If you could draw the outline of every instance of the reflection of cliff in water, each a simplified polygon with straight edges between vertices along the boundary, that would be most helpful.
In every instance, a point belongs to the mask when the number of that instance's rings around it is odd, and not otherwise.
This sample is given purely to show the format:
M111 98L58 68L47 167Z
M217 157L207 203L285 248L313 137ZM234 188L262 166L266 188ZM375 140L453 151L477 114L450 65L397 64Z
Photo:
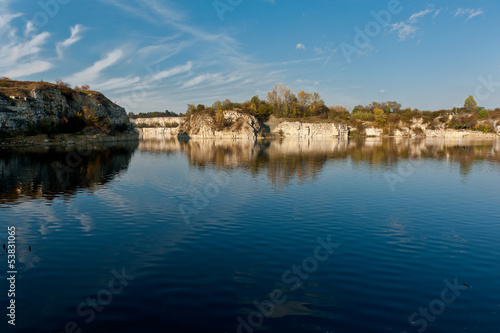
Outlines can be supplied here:
M124 144L119 145L96 147L71 151L58 148L46 151L27 150L7 151L0 151L0 204L17 201L26 198L43 198L50 200L60 195L69 196L73 195L80 189L92 190L113 180L118 173L127 169L137 144Z
M191 165L200 168L208 166L214 166L218 168L231 169L241 168L249 171L254 175L265 173L274 186L282 186L288 184L291 180L296 179L300 182L314 180L328 161L343 160L349 160L354 167L368 164L372 167L395 167L400 162L409 159L426 159L445 160L452 163L459 163L462 174L467 175L475 161L483 160L500 163L500 140L473 140L461 139L449 140L428 138L419 140L398 138L383 139L379 138L365 138L358 140L296 140L290 139L259 142L240 140L191 140L186 143L181 143L176 140L168 141L153 141L141 142L139 150L157 153L181 151L186 154Z

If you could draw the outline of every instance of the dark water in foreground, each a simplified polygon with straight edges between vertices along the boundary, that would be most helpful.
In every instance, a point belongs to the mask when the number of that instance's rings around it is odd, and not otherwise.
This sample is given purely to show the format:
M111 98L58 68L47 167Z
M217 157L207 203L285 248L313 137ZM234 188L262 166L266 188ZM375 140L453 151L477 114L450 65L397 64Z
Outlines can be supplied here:
M7 243L7 226L16 226L16 327L8 325L7 255L0 255L0 332L308 332L339 333L364 332L500 332L500 141L468 142L367 140L362 142L275 142L259 145L240 143L206 142L174 143L142 142L139 147L103 147L83 156L62 151L43 153L26 151L0 152L0 243Z

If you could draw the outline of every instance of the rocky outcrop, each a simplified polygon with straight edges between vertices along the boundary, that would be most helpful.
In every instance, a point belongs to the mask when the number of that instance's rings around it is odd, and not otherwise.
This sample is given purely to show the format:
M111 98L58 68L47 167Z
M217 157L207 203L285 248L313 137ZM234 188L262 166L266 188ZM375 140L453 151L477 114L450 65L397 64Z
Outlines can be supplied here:
M11 132L26 130L30 126L36 126L41 123L62 124L75 117L92 118L100 121L104 120L109 127L118 128L122 131L132 128L127 116L125 109L112 102L99 92L91 91L74 90L66 87L42 82L21 82L9 80L1 82L0 91L0 130Z
M166 140L179 137L198 139L248 139L253 140L257 138L271 136L280 138L303 139L318 139L347 138L352 133L358 133L362 136L371 137L389 136L398 138L409 137L413 138L418 137L457 139L464 138L494 138L500 136L500 120L488 124L489 128L493 128L497 133L484 133L479 131L446 129L444 125L430 128L430 124L425 124L421 118L409 125L402 122L394 129L385 131L373 122L363 122L361 127L357 126L352 127L340 123L291 121L279 119L272 116L264 125L251 115L236 111L222 111L224 121L221 123L220 115L217 123L217 114L206 112L198 113L188 117L154 118L133 120L134 123L146 126L158 126L150 128L138 128L141 139ZM171 125L174 121L180 124L178 128L162 127Z
M350 130L348 126L342 124L332 123L309 123L293 122L283 121L274 128L272 133L289 138L302 138L300 139L315 138L324 139L338 137L348 137L350 133Z
M255 140L262 130L261 124L254 116L236 111L222 111L220 115L212 116L207 112L191 115L179 126L177 131L178 135L188 138L193 138L240 139L250 139Z
M176 128L171 128L160 127L156 128L139 128L137 129L139 133L139 139L142 140L169 140L177 137L178 133L178 129Z
M134 124L138 127L163 127L167 128L172 126L174 124L180 124L186 120L186 118L184 117L155 117L151 118L144 118L130 119L130 122Z
M383 130L379 128L370 127L366 127L368 128L365 128L365 135L369 137L378 137L382 136L383 132Z

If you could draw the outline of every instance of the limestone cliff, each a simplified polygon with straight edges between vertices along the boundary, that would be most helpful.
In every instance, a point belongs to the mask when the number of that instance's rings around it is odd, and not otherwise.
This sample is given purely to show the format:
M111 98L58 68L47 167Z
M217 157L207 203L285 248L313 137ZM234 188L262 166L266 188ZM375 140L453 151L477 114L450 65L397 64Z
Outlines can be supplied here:
M42 124L50 124L53 128L58 128L74 121L80 120L80 124L90 124L97 128L109 131L119 130L119 132L132 131L132 126L128 119L125 109L114 103L99 92L88 90L74 90L63 85L59 85L43 82L25 82L2 79L0 83L0 130L8 132L16 132L25 130L31 127L36 127Z
M254 116L236 111L220 111L219 113L212 115L208 112L197 113L188 117L178 128L176 134L190 138L206 138L229 139L256 139L258 135L262 133L262 128L260 123Z
M350 133L350 128L344 124L332 123L311 123L293 122L283 121L274 128L273 133L289 138L317 138L322 139L344 137L348 137Z
M130 122L134 124L139 128L162 128L160 127L169 128L178 127L173 125L177 124L178 125L185 121L187 119L184 117L153 117L151 118L135 118L137 119L130 118Z
M206 112L196 113L188 117L138 119L133 121L144 128L138 128L140 139L162 140L176 138L180 135L186 138L203 139L254 139L265 136L271 136L281 138L304 139L324 139L347 138L353 133L369 137L380 137L384 136L397 137L425 137L455 139L464 138L496 138L500 133L500 121L478 121L479 124L485 123L497 133L487 133L471 130L459 130L447 128L445 123L432 126L428 123L424 123L422 119L413 120L410 124L399 122L395 128L381 128L374 122L365 121L358 126L350 126L344 123L295 121L276 118L272 116L267 122L261 123L254 116L238 111L221 111L217 119L217 114L213 112ZM177 121L178 127L167 127Z

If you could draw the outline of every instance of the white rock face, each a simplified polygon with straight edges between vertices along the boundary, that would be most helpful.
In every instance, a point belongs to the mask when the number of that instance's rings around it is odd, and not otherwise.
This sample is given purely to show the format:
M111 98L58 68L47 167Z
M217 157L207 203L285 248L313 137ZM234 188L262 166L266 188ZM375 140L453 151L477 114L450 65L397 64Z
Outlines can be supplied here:
M140 122L148 124L169 124L183 119L178 128L139 128L140 137L144 139L155 139L159 140L177 138L179 134L195 139L244 139L253 140L262 135L261 125L255 117L236 111L224 111L224 118L230 124L217 131L214 118L207 113L196 114L187 118L160 118L140 119ZM297 121L285 121L272 117L266 124L273 136L295 139L318 139L318 140L349 137L351 129L348 125L333 123L305 123ZM420 119L408 126L401 122L398 129L394 130L393 136L398 138L411 137L447 138L451 139L470 138L491 138L500 136L500 122L496 121L493 125L497 133L485 133L474 131L465 131L440 128L431 130ZM383 129L378 128L372 123L367 122L364 135L371 137L384 137Z
M197 139L215 138L218 139L256 139L261 129L260 123L254 116L236 111L223 111L223 115L227 125L219 129L213 117L206 113L192 115L183 122L177 129L177 134L187 137Z
M448 138L452 139L469 138L493 138L497 137L497 134L491 133L486 133L473 131L469 131L463 130L464 131L456 130L451 130L425 130L424 132L426 137L433 138Z
M369 127L365 129L365 135L371 137L378 137L382 136L383 132L383 130L378 128Z
M186 117L156 117L152 118L144 118L130 119L130 121L138 126L145 126L168 127L172 124L175 123L180 124L185 121Z
M337 137L345 137L349 136L350 129L345 125L333 123L312 123L290 122L284 121L277 125L272 132L274 134L281 135L288 138L300 138L304 139L311 138L318 138L323 139Z
M139 139L142 140L169 140L177 137L177 128L165 128L159 127L161 128L137 128L137 129L139 133Z

